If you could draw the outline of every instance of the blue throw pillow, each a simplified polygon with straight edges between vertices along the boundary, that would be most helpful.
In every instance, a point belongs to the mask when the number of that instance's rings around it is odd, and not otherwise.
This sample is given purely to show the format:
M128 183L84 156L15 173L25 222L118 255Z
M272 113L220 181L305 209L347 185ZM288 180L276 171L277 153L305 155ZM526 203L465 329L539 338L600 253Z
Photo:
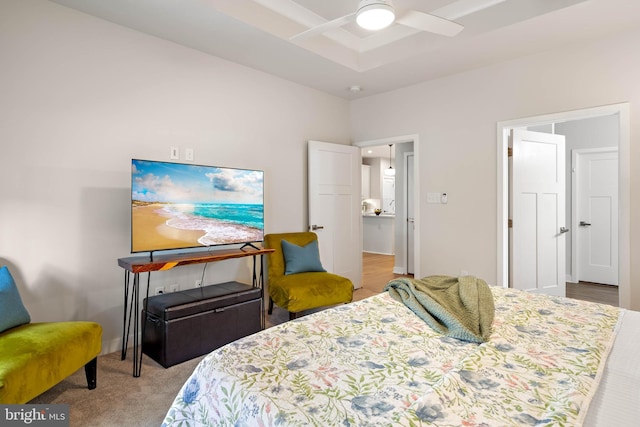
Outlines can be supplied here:
M285 275L307 272L327 272L322 266L319 255L318 242L315 240L308 244L302 247L284 240L282 240L282 247L285 263Z
M23 304L13 278L6 266L0 268L0 333L17 326L31 322L30 316Z

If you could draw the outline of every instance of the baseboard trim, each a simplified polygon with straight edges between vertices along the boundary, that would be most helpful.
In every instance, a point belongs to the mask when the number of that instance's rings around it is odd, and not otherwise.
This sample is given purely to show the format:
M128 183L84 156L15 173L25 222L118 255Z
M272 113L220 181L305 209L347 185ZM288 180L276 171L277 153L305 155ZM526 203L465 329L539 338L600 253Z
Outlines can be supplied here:
M378 252L373 251L369 251L363 250L362 252L373 254L384 255L393 256L394 254L395 253Z
M121 352L123 343L122 336L118 338L114 338L109 340L103 340L102 345L102 349L100 355L103 355L115 352ZM133 335L130 335L129 338L127 350L132 349L133 343ZM139 334L140 338L139 342L141 346L141 333Z

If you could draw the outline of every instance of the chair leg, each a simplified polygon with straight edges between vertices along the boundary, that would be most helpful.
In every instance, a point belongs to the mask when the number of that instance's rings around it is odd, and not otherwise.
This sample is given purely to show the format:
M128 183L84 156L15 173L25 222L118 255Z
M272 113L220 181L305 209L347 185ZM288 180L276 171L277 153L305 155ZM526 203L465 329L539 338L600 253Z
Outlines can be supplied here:
M269 296L268 313L268 314L272 314L274 303L272 298L270 297Z
M297 314L299 313L289 312L289 320L293 320L297 318Z
M85 365L85 372L88 385L88 389L92 390L96 388L97 378L97 357L96 357Z

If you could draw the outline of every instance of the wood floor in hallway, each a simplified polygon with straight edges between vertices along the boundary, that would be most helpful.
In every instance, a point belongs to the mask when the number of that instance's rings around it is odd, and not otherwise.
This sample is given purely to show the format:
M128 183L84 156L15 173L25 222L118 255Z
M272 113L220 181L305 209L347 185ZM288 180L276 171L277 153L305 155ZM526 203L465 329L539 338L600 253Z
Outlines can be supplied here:
M567 282L566 287L566 297L595 302L602 303L618 307L619 305L619 294L618 287L616 286L587 282L583 282L575 283Z
M354 292L354 300L360 300L367 297L381 292L386 284L391 280L398 277L413 277L412 275L408 276L393 273L394 263L395 256L363 252L363 274L362 287Z
M354 300L360 300L367 297L381 292L386 284L391 280L398 277L414 277L412 276L405 276L393 273L394 261L394 255L386 255L363 252L363 276L362 287L354 292ZM587 282L571 283L567 282L566 297L577 299L607 304L615 306L619 306L618 287Z

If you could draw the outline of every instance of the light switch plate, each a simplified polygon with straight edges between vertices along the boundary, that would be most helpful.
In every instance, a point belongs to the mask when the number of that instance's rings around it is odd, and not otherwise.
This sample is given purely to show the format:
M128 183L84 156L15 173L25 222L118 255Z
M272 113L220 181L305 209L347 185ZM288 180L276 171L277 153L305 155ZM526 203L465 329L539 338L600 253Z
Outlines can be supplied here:
M441 193L437 192L431 192L427 193L427 203L436 204L442 203L441 202Z
M175 160L179 160L180 157L179 152L179 148L174 146L172 146L170 150L170 159Z

